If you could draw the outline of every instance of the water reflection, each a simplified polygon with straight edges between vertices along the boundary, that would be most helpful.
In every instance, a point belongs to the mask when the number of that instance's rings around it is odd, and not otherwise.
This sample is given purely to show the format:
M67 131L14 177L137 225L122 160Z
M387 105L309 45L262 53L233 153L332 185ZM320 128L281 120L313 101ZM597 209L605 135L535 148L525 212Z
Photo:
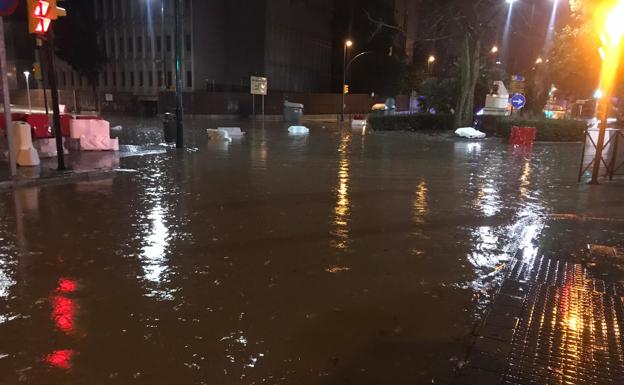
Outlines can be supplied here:
M414 219L415 223L420 224L424 223L425 217L428 212L428 207L427 200L428 190L426 182L422 180L417 187L415 199L413 204L414 214Z
M529 179L531 175L531 165L529 160L527 160L524 167L523 172L520 178L520 197L523 201L524 200L528 197L529 191L530 181Z
M145 279L153 283L157 284L161 283L164 275L167 269L167 264L166 249L168 245L169 232L164 223L164 211L159 202L155 202L148 216L151 222L150 231L145 240L146 245L142 248L142 254L144 261L143 267L145 272Z
M9 297L11 287L17 282L13 279L10 274L10 269L8 265L5 261L4 256L0 255L0 299L5 299Z
M66 349L64 350L57 350L47 355L44 359L45 362L54 367L67 370L71 369L72 365L72 360L75 355L75 351L71 349Z
M150 283L148 289L148 296L153 296L162 299L172 299L172 290L167 288L165 284L168 278L169 270L168 264L169 260L169 247L171 235L166 223L165 219L167 212L162 202L164 196L171 192L166 192L162 182L165 176L162 170L149 176L149 182L151 186L146 189L146 202L149 207L149 211L146 218L149 223L144 227L147 231L143 236L142 243L141 258L144 275L144 279Z
M479 208L483 215L490 217L496 215L500 211L501 207L501 200L498 189L496 183L493 179L488 178L485 183L480 189L478 195L478 199L477 203Z
M341 135L341 138L338 150L339 155L338 174L338 185L335 191L336 197L336 201L334 209L333 229L332 234L335 238L332 242L332 246L339 250L347 250L350 235L349 224L351 211L350 206L349 194L350 152L349 147L351 139L351 135L345 132Z

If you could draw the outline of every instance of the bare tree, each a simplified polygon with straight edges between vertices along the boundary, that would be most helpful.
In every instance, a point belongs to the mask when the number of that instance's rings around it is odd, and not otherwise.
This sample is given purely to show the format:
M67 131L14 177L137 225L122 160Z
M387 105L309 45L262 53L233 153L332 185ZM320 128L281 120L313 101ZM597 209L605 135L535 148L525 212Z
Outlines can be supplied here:
M487 51L483 49L483 40L493 31L499 16L503 10L507 9L507 4L502 0L422 0L421 5L421 11L424 15L420 21L420 34L419 41L424 42L444 42L447 53L456 58L456 63L459 69L458 78L458 92L455 113L455 126L463 126L468 125L472 122L473 116L475 89L484 64ZM387 28L406 33L401 28L381 20L376 20L367 14L371 23L375 24L378 30Z

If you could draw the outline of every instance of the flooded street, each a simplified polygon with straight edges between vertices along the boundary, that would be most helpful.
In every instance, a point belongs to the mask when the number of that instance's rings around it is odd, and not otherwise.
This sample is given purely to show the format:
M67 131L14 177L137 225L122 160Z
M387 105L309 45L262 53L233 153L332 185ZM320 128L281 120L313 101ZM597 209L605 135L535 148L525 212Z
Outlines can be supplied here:
M195 122L195 129L187 134L188 148L180 152L168 147L164 153L120 159L122 169L114 178L0 192L0 384L151 384L450 384L471 345L471 335L502 281L512 258L534 259L541 247L578 249L589 242L606 242L622 246L624 209L621 185L595 188L576 183L581 144L538 144L532 149L514 149L496 140L475 142L405 133L368 133L339 129L327 123L310 123L310 135L289 135L282 123L266 123L266 128L243 126L248 135L230 143L209 142L205 129L217 126L212 122ZM576 227L564 224L570 215L612 219L574 233ZM144 132L137 135L143 143L156 144L161 140ZM123 133L124 143L133 144L134 136Z

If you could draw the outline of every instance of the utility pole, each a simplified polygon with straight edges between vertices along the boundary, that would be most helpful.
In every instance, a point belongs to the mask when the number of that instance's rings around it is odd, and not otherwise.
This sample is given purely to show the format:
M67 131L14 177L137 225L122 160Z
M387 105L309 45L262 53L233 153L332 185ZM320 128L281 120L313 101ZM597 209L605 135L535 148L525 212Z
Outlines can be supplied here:
M10 103L10 98L8 86L6 55L6 51L4 33L4 18L0 16L0 74L2 86L3 99L4 107L5 127L7 135L8 145L8 158L11 176L16 176L16 162L14 144Z
M67 15L65 9L57 6L57 0L51 0L45 1L41 0L27 0L29 33L35 34L38 47L43 46L48 66L48 78L50 85L52 99L53 119L53 128L55 133L58 165L58 170L62 171L66 170L64 159L64 153L60 119L59 100L56 72L54 68L54 32L51 26L51 21Z
M60 171L66 170L64 158L63 139L61 129L60 115L58 91L58 87L54 61L54 33L51 29L48 33L47 41L45 44L45 49L48 65L48 78L50 85L52 101L53 119L53 126L56 142L58 169Z
M182 72L181 68L182 62L181 56L182 50L182 17L181 6L182 0L174 0L175 28L175 60L176 82L176 121L177 133L176 148L183 148L183 100L182 88L183 84L182 79Z

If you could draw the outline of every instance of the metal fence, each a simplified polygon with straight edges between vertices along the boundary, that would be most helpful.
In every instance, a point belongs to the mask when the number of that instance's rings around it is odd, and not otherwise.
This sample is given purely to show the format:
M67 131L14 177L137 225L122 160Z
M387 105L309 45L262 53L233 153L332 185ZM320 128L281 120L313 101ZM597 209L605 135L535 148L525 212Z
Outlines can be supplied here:
M601 158L600 175L611 180L617 175L624 174L624 130L618 129L606 129L605 142L603 149L603 155ZM585 140L581 164L578 177L579 183L582 179L583 175L595 165L596 157L597 142L599 130L596 128L586 130Z

